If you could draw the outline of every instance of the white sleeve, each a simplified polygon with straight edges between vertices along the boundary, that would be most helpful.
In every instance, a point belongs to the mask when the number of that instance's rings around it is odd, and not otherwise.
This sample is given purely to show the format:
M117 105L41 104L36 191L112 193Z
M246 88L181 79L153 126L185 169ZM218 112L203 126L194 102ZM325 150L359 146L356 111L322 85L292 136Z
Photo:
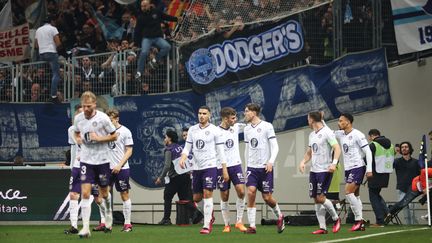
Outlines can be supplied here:
M192 143L188 142L186 142L184 147L182 151L182 154L189 155L189 153L192 147Z
M269 163L274 164L279 150L278 144L276 138L274 137L275 138L269 139L270 146L270 150L271 156L269 160Z
M227 161L226 158L224 150L224 144L223 137L222 133L218 131L215 135L215 142L217 153L217 154L219 161L221 161L222 164L226 164Z
M372 172L372 153L370 149L369 145L365 145L367 146L362 147L363 152L365 153L367 166L366 171L367 172Z

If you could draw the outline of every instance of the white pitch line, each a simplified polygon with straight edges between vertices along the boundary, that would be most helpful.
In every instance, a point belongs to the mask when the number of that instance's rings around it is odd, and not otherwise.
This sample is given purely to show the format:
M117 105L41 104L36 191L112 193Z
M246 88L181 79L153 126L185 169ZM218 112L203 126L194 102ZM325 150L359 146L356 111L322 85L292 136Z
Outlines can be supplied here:
M415 231L429 229L431 228L426 227L425 228L421 228L404 230L400 230L387 232L372 234L360 236L349 238L332 240L324 241L320 241L317 243L328 243L339 242L355 240L367 238L378 236L391 234L403 232Z

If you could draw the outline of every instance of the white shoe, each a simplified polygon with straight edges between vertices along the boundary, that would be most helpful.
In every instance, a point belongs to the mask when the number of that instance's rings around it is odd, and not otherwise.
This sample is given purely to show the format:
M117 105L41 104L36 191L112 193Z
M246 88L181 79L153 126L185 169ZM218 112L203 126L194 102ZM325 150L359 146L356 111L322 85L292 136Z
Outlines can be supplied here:
M420 218L423 220L428 220L428 214L424 215L423 214Z
M89 238L91 235L91 233L89 229L88 228L86 229L87 228L82 228L79 232L78 234L80 238Z

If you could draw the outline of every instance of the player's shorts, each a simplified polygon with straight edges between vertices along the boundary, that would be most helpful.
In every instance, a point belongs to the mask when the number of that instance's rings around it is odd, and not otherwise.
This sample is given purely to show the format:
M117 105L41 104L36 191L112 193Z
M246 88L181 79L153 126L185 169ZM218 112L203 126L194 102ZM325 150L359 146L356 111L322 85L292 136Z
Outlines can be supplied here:
M80 194L81 192L81 187L80 172L80 168L73 167L71 171L71 173L69 185L69 192L74 192Z
M269 173L265 172L265 168L255 168L249 167L247 168L246 177L246 186L248 187L253 186L257 188L260 192L265 193L272 193L273 191L273 182L274 184L273 175L273 171Z
M223 176L222 169L218 169L217 184L218 188L222 191L230 190L231 186L231 182L235 185L241 184L245 184L245 180L242 169L241 164L233 166L227 168L228 173L229 177L230 178L228 182L224 182Z
M203 193L204 189L212 191L216 188L217 178L217 169L218 168L214 167L213 168L209 168L201 170L195 170L191 173L193 173L192 182L193 193Z
M111 177L110 182L111 180L111 186L114 184L117 191L120 192L128 191L131 188L129 182L130 173L130 169L123 169L117 174L112 174Z
M314 198L318 195L322 194L326 195L327 193L332 179L333 173L327 172L310 172L309 181L309 197Z
M111 176L111 172L110 168L109 163L102 164L98 165L87 164L87 163L82 162L80 163L81 171L81 183L86 184L84 183L96 184L102 187L105 187L109 185L109 180Z
M346 170L345 173L345 182L348 184L354 183L357 185L361 185L363 181L364 176L366 171L366 166L361 166L363 167L354 168L350 170Z

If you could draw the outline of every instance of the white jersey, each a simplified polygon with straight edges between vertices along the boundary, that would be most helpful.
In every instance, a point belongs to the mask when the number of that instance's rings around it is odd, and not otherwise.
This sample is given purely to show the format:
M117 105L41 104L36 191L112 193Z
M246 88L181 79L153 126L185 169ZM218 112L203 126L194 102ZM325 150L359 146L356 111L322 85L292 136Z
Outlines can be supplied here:
M219 130L214 124L210 124L204 128L202 128L197 124L189 128L187 139L186 138L186 143L192 145L192 150L196 167L193 169L201 170L209 168L217 167L217 150L216 146L223 146L223 140L221 140L221 135Z
M326 126L323 126L318 132L312 131L309 136L309 146L312 152L312 159L311 172L328 172L329 167L332 162L332 147L334 144L338 144L334 132Z
M59 34L59 33L56 27L55 27L50 24L47 23L37 29L35 35L35 39L37 39L38 44L39 48L39 52L40 54L47 53L57 53L57 47L54 41L54 37Z
M132 135L129 129L124 126L120 126L116 131L118 135L118 137L116 141L112 141L108 143L108 145L110 149L110 168L112 169L121 161L125 154L126 148L126 146L133 146L133 140ZM122 168L123 169L129 169L129 165L127 160L126 162Z
M80 168L80 163L78 159L80 151L80 146L76 143L75 138L75 131L74 126L70 126L68 130L68 142L70 145L71 149L71 153L70 168Z
M260 121L257 125L248 124L244 129L244 140L246 144L247 154L248 158L245 158L247 163L247 167L258 168L264 168L269 161L271 157L270 139L276 139L275 131L272 124L268 122L264 121Z
M83 142L81 146L80 161L81 162L94 165L98 165L102 164L109 163L109 149L106 143L101 143L90 140L90 132L95 132L99 136L106 136L115 132L115 128L106 114L100 111L96 111L96 113L91 119L86 119L83 112L77 115L74 122L75 126L75 132L80 132L80 135Z
M343 130L334 131L336 136L340 142L344 160L344 166L345 170L349 170L360 167L365 166L365 161L363 160L364 154L362 148L369 145L367 140L364 134L357 129L353 129L350 133L346 134Z
M235 124L227 129L224 128L220 126L218 126L218 128L221 134L221 138L224 143L224 150L226 158L226 167L230 167L238 165L242 163L239 150L239 134L243 129L245 125L246 124L236 123ZM218 161L218 169L222 168L222 166L221 161Z

